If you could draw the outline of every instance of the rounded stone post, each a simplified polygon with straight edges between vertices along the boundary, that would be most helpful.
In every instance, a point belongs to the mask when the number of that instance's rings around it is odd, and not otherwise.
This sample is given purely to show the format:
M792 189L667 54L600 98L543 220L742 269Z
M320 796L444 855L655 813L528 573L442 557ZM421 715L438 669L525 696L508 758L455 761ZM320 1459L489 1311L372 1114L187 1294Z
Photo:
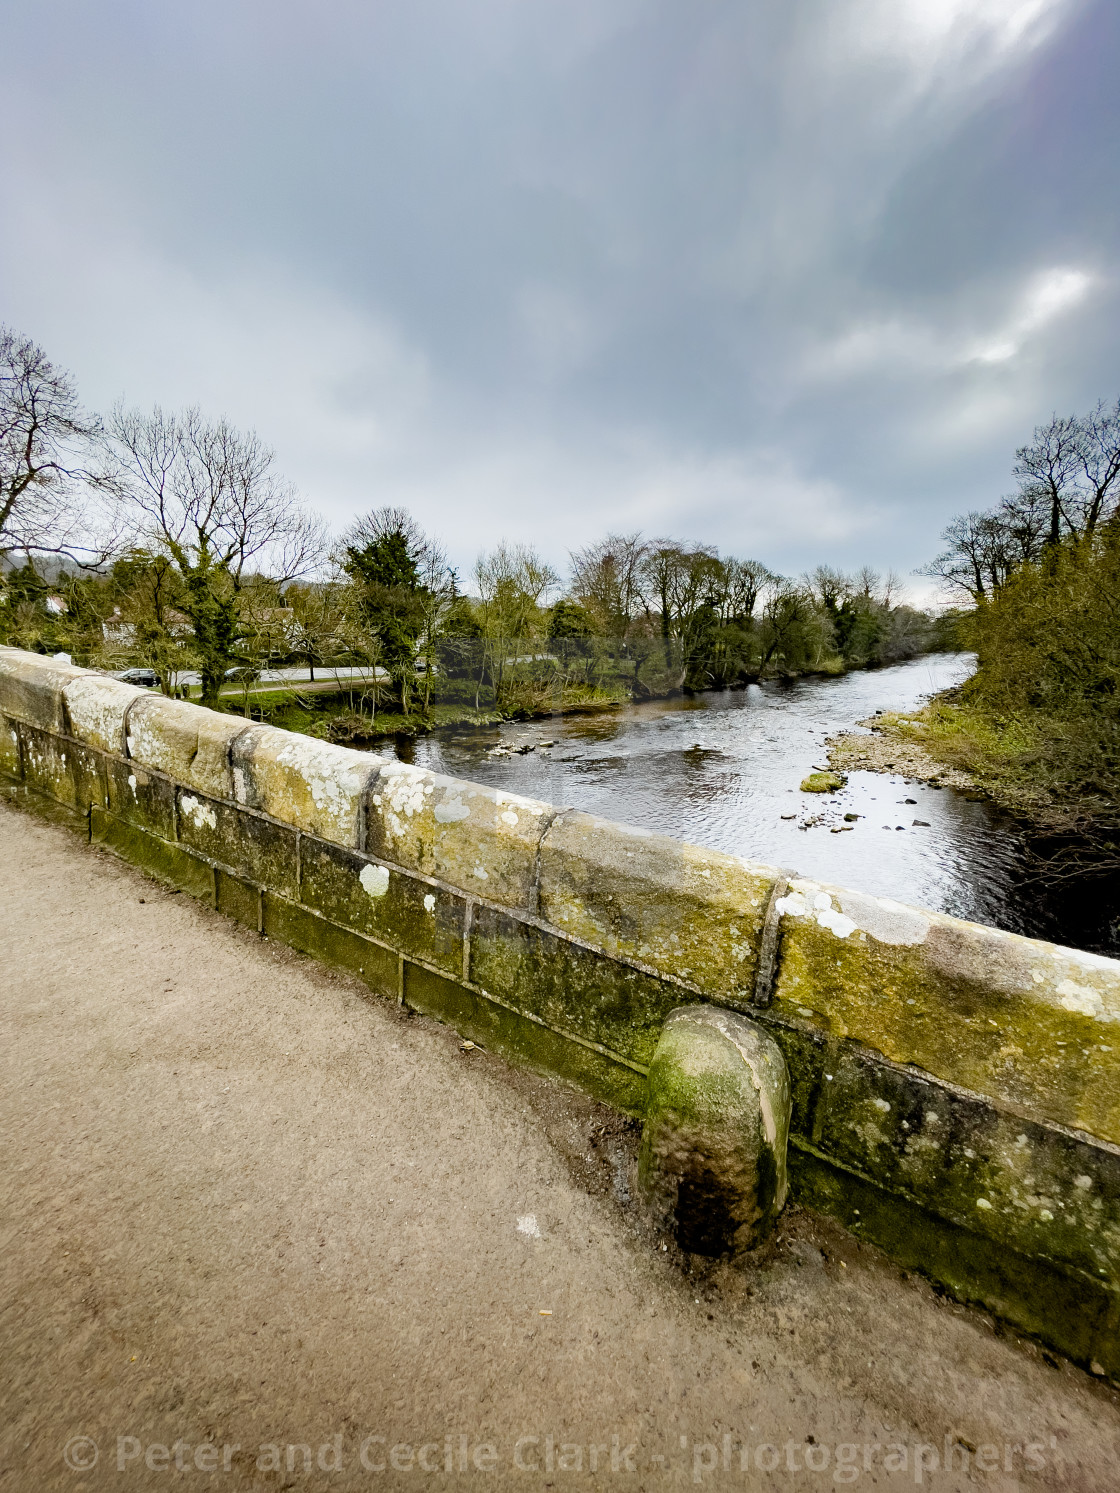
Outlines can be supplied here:
M647 1105L639 1162L639 1184L660 1226L671 1228L682 1250L708 1256L742 1255L762 1242L787 1199L786 1157L791 1105L789 1077L783 1055L771 1037L747 1017L712 1005L679 1008L667 1018L650 1067Z

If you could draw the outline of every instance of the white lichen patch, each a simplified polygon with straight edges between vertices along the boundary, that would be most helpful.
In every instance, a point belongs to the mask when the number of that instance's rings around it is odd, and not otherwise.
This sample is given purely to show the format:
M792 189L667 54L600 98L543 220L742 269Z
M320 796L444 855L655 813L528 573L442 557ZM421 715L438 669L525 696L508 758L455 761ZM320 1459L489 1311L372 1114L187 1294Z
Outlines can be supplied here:
M433 913L435 908L435 896L429 892L423 899L423 903L425 910L429 913Z
M321 746L309 744L301 737L283 746L276 752L275 761L279 766L290 770L296 780L304 785L316 809L332 819L347 817L354 812L356 800L364 785L365 772L348 762L340 749L325 743Z
M366 865L362 870L359 877L360 883L371 899L379 899L385 895L389 887L390 875L388 868L376 865Z
M185 794L180 797L180 810L200 829L205 826L215 830L217 821L215 812L212 806L203 803L192 795ZM135 777L130 777L130 786L135 786Z
M460 822L470 817L470 807L462 801L461 795L455 794L447 797L434 806L433 815L437 822L443 824Z
M780 916L790 916L810 919L840 938L846 938L856 930L857 925L843 913L833 908L831 897L826 893L816 890L810 892L808 896L803 892L794 890L777 900L776 909Z
M1116 1019L1111 1013L1105 1013L1103 1000L1099 992L1090 987L1079 984L1067 978L1058 983L1056 991L1060 998L1062 1007L1066 1010L1097 1018Z
M379 785L381 790L373 802L384 809L392 833L398 836L403 833L404 826L403 821L422 811L425 806L425 791L428 781L421 771L402 763L390 763L382 771Z
M791 882L791 890L775 903L779 914L812 920L841 939L846 939L856 932L863 941L869 936L880 943L894 945L914 945L923 943L932 925L930 918L918 911L884 898L876 898L863 894L840 891L830 894L814 882L798 879Z

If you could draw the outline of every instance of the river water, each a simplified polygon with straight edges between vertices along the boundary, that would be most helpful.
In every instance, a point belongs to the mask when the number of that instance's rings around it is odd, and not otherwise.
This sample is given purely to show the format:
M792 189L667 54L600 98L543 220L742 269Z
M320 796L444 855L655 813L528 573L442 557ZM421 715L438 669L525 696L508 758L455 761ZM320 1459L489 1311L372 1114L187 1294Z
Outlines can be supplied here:
M1059 908L1027 877L1017 825L989 804L897 776L852 771L845 789L834 795L801 794L798 784L815 766L827 767L824 740L881 710L910 711L931 695L965 679L974 665L970 654L940 654L873 671L752 686L633 705L598 714L554 717L481 730L449 731L398 745L399 755L419 766L589 812L817 878L1037 937L1113 952L1103 911L1095 909L1070 916L1068 896ZM503 745L514 755L492 754Z

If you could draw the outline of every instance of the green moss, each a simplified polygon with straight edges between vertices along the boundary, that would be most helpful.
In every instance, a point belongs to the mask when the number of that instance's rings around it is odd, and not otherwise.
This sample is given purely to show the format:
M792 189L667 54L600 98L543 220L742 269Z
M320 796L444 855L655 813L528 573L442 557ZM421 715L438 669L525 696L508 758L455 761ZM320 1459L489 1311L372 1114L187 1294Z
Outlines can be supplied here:
M412 1008L453 1026L458 1032L513 1061L542 1073L566 1079L593 1097L631 1115L641 1115L645 1106L646 1075L599 1051L572 1040L453 981L443 978L415 965L405 963L405 1003Z
M286 826L194 793L179 789L177 822L179 840L209 859L222 863L254 883L267 886L292 900L298 900L296 832Z
M165 841L175 841L175 826L174 787L167 779L147 771L137 763L128 762L115 757L105 757L104 763L108 794L108 808L118 818L147 830Z
M104 844L158 879L174 885L203 901L213 901L214 879L211 867L179 845L168 842L95 806L91 810L91 840Z
M1012 993L1000 988L981 958L972 970L952 974L937 966L927 944L892 946L858 933L842 939L811 921L799 919L784 930L775 1008L791 1017L807 1009L835 1036L851 1036L897 1062L915 1065L943 1079L1038 1116L1120 1143L1120 1054L1110 1042L1103 1051L1098 1021L1027 992ZM954 927L946 937L959 938Z
M260 925L260 892L256 886L220 868L216 873L216 905L218 910L256 931Z
M790 1147L790 1167L793 1198L805 1207L834 1216L859 1237L883 1249L896 1263L922 1274L963 1301L979 1305L1086 1366L1097 1360L1112 1377L1120 1377L1120 1296L1107 1285L1065 1271L1041 1260L993 1245L991 1241L923 1209L913 1199L887 1193L868 1180L835 1165L799 1139Z
M832 772L822 771L812 773L802 780L799 791L810 793L822 794L836 792L843 788L847 780L845 776Z
M639 1183L663 1225L671 1225L682 1250L710 1256L745 1253L763 1241L785 1200L790 1090L783 1057L770 1036L748 1018L712 1007L677 1008L666 1023L650 1066L646 1115L639 1164ZM767 1137L767 1117L775 1124L774 1138Z
M394 951L380 946L346 929L340 928L306 908L266 891L264 898L263 929L265 936L294 948L324 963L347 970L356 975L377 994L392 999L397 999L399 980L399 957Z
M367 857L306 835L301 842L301 900L330 920L394 946L402 952L456 974L461 973L466 900L396 868L379 867Z
M494 909L482 906L475 909L470 940L471 982L546 1023L600 1044L645 1067L652 1058L665 1017L683 1001L681 989Z

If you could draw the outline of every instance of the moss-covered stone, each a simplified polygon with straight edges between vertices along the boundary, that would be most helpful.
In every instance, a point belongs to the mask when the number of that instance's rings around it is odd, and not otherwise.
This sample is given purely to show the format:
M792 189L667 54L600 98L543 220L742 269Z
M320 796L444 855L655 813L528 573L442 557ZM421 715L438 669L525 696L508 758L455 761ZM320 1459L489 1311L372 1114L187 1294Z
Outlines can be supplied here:
M214 877L210 866L182 846L169 842L94 805L90 815L91 840L105 845L158 879L177 887L202 901L212 902L214 890Z
M837 792L845 786L846 779L843 775L829 771L816 771L805 777L800 784L800 791L805 793L822 794Z
M307 908L266 891L264 896L263 929L265 936L294 948L324 963L347 970L357 976L376 994L391 999L397 999L399 978L399 956L392 950L381 947L351 930L341 928Z
M976 1304L1086 1366L1096 1361L1112 1378L1120 1376L1120 1296L1106 1285L1005 1247L994 1247L990 1239L927 1211L917 1200L884 1191L872 1181L837 1166L800 1142L793 1143L789 1155L792 1196L804 1207L834 1216L855 1233L884 1250L897 1263L922 1274L963 1301Z
M646 1076L605 1053L570 1039L455 982L415 965L405 963L405 1003L414 1009L453 1026L458 1032L505 1057L537 1071L569 1081L592 1096L634 1116L644 1109Z
M362 815L368 789L383 760L377 757L263 725L249 727L236 736L231 745L232 795L236 802L263 812L284 823L345 847L360 848L363 836Z
M644 1067L650 1062L666 1016L681 1003L681 989L496 909L480 906L474 910L470 936L470 980L520 1011L526 1012L555 1028L591 1040Z
M466 899L393 867L385 866L357 853L305 835L301 844L301 900L335 922L379 939L406 954L426 961L456 976L462 971Z
M269 887L292 900L299 900L297 842L296 830L199 794L178 789L178 838L208 858L221 863L255 883Z
M113 813L129 823L148 830L166 841L174 841L176 837L175 787L168 779L147 770L138 763L106 755L103 760L108 789L108 805Z
M770 868L577 812L565 811L548 827L540 851L539 915L562 930L619 957L637 961L695 985L715 999L746 1006L753 996L762 926L768 899L778 874Z
M639 1183L660 1225L671 1228L683 1250L710 1256L745 1254L764 1240L787 1197L786 1159L790 1114L790 1086L782 1053L766 1032L741 1014L708 1005L676 1009L667 1020L650 1066L645 1120L639 1162Z
M91 803L106 804L106 790L102 766L102 756L79 743L21 723L19 728L24 781L31 787L83 812Z
M89 824L89 812L64 804L18 780L0 774L0 793L8 803L34 815L45 821L59 825L88 838Z
M128 757L143 766L165 774L177 783L215 798L231 799L232 791L229 758L231 744L246 727L243 719L220 714L196 705L143 692L128 712L126 742Z
M532 909L539 839L552 814L550 806L512 794L435 774L395 761L384 765L369 798L366 851L403 867L439 879L465 891L509 907Z
M64 711L69 734L89 746L104 752L123 755L125 748L125 720L130 709L147 692L117 680L94 674L86 674L65 685L62 691Z
M19 730L16 720L0 713L0 772L12 779L19 779L22 775L22 765L20 751Z
M796 1080L803 1097L794 1114L794 1133L841 1168L873 1178L880 1188L920 1201L924 1209L989 1240L994 1252L1008 1247L1023 1255L1042 1259L1120 1289L1120 1153L1068 1131L1004 1112L988 1101L838 1040L791 1047L789 1030L766 1022L788 1059L797 1063Z
M898 1062L918 1066L939 1077L1035 1115L1120 1143L1120 962L804 880L795 880L780 902L782 939L775 1010L812 1019L836 1035L853 1037Z
M216 888L215 903L217 910L256 931L261 927L262 916L260 889L243 878L237 876L222 868L217 868L215 872L215 884Z

